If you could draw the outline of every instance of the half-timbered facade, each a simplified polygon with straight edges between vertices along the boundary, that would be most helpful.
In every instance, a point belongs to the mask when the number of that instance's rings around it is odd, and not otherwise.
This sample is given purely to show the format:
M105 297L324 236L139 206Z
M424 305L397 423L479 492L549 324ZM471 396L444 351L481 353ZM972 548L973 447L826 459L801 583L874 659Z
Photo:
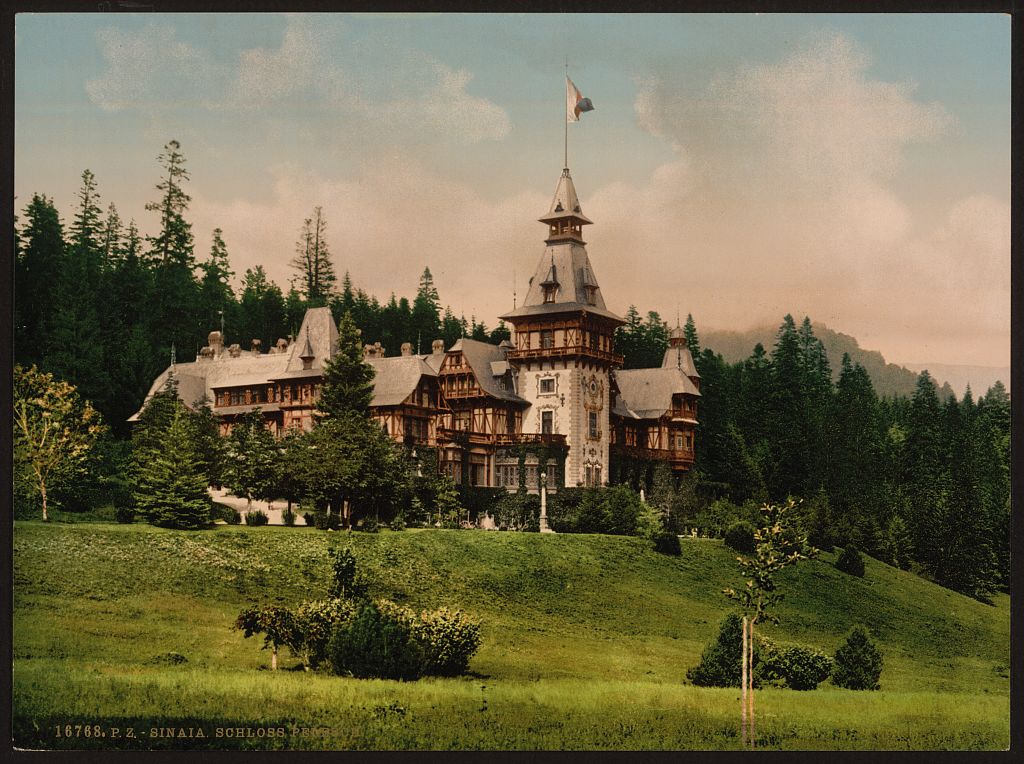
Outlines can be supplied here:
M463 338L447 349L436 339L429 354L413 354L408 342L392 357L378 343L364 347L364 358L375 370L371 414L391 438L410 447L436 447L439 466L462 485L538 489L541 472L547 474L548 486L598 486L609 482L615 457L666 461L677 474L693 466L700 381L680 327L674 328L661 368L621 370L623 359L614 349L614 334L624 321L607 308L582 237L583 226L592 224L582 211L568 168L561 173L548 213L539 219L547 228L546 244L522 305L501 317L513 326L512 340L496 345ZM255 340L247 352L236 344L225 348L221 332L213 332L194 362L171 365L152 385L147 399L164 387L173 373L180 398L189 406L210 405L226 435L240 415L258 408L274 434L312 428L324 367L337 351L338 331L328 307L308 310L296 338L281 339L264 354Z

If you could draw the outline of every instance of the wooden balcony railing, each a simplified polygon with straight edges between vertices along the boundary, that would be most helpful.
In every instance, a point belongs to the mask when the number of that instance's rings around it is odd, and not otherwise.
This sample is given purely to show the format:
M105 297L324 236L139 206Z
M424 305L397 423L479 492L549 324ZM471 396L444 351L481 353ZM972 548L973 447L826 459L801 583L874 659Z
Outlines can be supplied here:
M562 434L515 433L503 433L495 436L496 445L544 444L549 445L566 446L566 435Z
M602 350L593 349L585 345L575 345L564 347L519 349L509 352L507 357L511 360L526 360L538 358L569 357L583 355L599 359L612 364L622 365L624 359L621 354Z

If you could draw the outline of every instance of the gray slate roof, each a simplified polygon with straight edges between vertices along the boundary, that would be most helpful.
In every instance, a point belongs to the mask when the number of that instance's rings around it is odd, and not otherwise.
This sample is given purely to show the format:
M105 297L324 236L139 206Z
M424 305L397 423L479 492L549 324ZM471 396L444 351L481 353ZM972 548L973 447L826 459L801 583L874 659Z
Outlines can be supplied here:
M680 368L688 377L700 377L697 371L689 349L684 345L674 347L670 347L667 349L663 359L662 368Z
M514 393L511 373L506 363L502 374L495 375L492 364L505 362L505 352L499 346L462 337L449 351L461 351L466 361L470 366L480 386L488 395L500 399L525 404L529 403Z
M390 357L365 359L375 370L372 406L389 406L401 404L413 391L419 383L422 376L436 376L436 374L420 355Z
M636 419L657 419L672 407L672 394L684 393L696 396L701 395L692 382L682 370L675 368L655 368L647 369L615 370L613 374L620 393L612 413L625 417Z

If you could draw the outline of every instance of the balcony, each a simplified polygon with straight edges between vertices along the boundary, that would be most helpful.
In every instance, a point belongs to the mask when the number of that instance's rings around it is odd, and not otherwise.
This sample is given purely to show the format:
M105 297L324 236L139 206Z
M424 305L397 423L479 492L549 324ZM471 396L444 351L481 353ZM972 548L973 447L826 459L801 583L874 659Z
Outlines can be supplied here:
M520 433L503 433L495 436L495 445L505 446L527 444L539 444L559 446L566 446L566 434Z
M601 360L613 365L621 365L624 359L622 355L612 352L594 349L584 345L576 345L565 347L519 349L508 352L507 359L512 360L527 360L541 358L552 358L581 356L587 356Z
M695 459L694 450L653 449L621 444L614 444L613 448L620 453L639 458L666 461L675 466L692 465Z

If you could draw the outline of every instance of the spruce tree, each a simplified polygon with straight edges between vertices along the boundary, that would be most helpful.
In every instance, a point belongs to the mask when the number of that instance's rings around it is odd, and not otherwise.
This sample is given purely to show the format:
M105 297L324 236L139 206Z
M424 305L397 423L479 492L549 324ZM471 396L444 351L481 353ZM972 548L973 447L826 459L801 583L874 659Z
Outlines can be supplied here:
M693 357L696 358L700 355L701 349L698 335L694 320L691 314L688 313L684 329L684 336L688 347Z
M141 465L135 478L134 500L137 509L154 525L177 529L195 529L205 527L210 523L212 503L207 491L208 479L203 469L203 456L197 447L195 427L182 405L178 402L174 407L173 418L158 447L151 451L147 460Z
M439 304L439 296L429 267L425 267L420 279L416 296L413 301L411 311L411 323L410 330L414 346L418 342L423 353L429 351L432 341L442 336L442 325ZM445 336L446 347L450 347L448 343L449 337ZM451 339L452 345L456 339Z
M146 204L146 210L158 212L160 216L160 226L158 235L149 238L151 254L157 262L163 265L174 263L191 269L194 264L192 227L183 217L192 198L183 191L183 183L189 179L180 145L177 140L170 140L158 159L166 175L156 187L161 194L160 199Z
M234 274L230 266L228 255L221 228L217 228L213 230L210 254L207 260L200 264L200 305L201 309L196 328L200 338L213 327L220 328L222 314L230 317L235 301L230 281ZM255 336L239 337L242 342L252 340Z
M359 331L350 313L345 313L339 326L338 352L325 366L322 385L317 403L318 417L322 419L339 418L349 414L355 414L364 417L368 415L373 393L373 368L364 360Z
M234 495L247 499L250 510L254 499L267 499L278 481L275 472L277 461L277 446L273 435L265 425L262 412L258 408L241 416L235 422L226 443L223 479Z
M58 212L51 199L43 195L34 194L24 211L25 224L20 234L21 242L15 266L15 299L18 317L14 330L15 360L26 366L41 362L44 346L44 327L47 318L54 310L53 289L65 267L65 246L63 228Z
M299 290L308 302L310 307L326 306L337 282L326 238L327 223L321 206L316 206L311 217L304 220L299 239L296 244L296 254L290 265L298 272L301 286Z

